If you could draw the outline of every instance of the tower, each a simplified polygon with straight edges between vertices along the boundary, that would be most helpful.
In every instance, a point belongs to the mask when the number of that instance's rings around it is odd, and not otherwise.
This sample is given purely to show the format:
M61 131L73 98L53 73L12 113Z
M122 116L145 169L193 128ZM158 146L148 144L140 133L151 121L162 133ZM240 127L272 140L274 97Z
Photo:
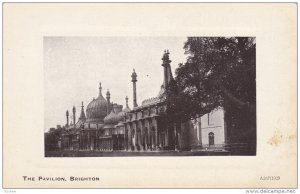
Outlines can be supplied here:
M128 98L127 95L125 99L126 101L126 108L129 108L128 103Z
M165 50L162 59L163 62L162 65L164 68L164 88L167 89L169 83L173 78L171 70L171 65L170 67L171 60L169 58L169 50Z
M108 89L106 94L107 104L107 116L110 112L110 105L111 107L110 102L110 93Z
M99 96L102 96L102 90L101 81L99 84Z
M131 82L132 80L133 84L133 107L137 107L138 105L137 104L136 89L137 75L135 71L135 69L133 69L133 72L131 76L132 78Z
M69 113L67 109L66 113L66 117L67 121L66 126L69 126Z
M76 121L76 116L75 118L76 110L75 106L73 106L73 123L75 127Z
M83 103L82 101L81 112L79 119L80 120L84 122L86 121L86 117L84 112L84 108Z
M173 78L170 65L171 61L169 58L169 50L165 50L162 59L163 62L162 65L164 69L164 81L163 86L166 93L165 94L166 100L167 98L167 108L169 108L169 102L171 101L168 100L170 96L168 94L168 89L170 81L174 79ZM171 149L175 149L176 140L177 134L175 125L174 124L176 123L169 123L168 119L172 120L172 118L170 119L171 118L167 116L167 121L168 121L165 127L167 136L167 140L166 142L169 148Z

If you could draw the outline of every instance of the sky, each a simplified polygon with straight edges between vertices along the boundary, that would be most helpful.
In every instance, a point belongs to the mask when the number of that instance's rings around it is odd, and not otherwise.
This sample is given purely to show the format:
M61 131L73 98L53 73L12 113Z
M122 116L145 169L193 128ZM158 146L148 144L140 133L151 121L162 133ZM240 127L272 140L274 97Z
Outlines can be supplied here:
M140 106L142 101L149 98L157 96L163 81L163 76L162 57L165 49L169 50L173 75L179 63L184 63L186 60L183 47L187 37L44 37L44 87L45 121L45 132L51 127L66 124L66 110L72 111L72 107L76 106L76 119L78 119L81 109L82 100L85 108L93 99L98 97L99 89L99 83L102 82L102 94L104 98L108 88L111 94L111 101L125 106L125 97L128 96L129 100L129 107L132 108L133 100L133 95L131 77L134 68L137 74L137 102Z

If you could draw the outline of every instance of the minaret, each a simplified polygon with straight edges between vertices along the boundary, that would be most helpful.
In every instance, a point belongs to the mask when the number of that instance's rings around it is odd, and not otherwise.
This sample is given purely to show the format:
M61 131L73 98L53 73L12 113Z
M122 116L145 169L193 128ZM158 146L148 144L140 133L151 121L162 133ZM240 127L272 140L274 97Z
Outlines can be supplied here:
M108 89L106 94L107 104L107 116L110 112L110 105L111 107L110 102L110 93Z
M133 84L133 107L137 107L138 105L137 104L136 89L137 75L135 71L135 69L133 69L133 72L131 76L132 78L131 82L132 80Z
M102 90L101 81L99 84L99 97L102 96Z
M165 50L164 53L162 60L163 62L162 66L164 67L164 85L165 89L167 89L169 81L172 79L173 79L173 78L170 65L171 61L170 59L169 61L169 50Z
M76 121L76 116L75 118L76 110L75 106L73 106L73 123L75 127Z
M69 113L67 109L66 114L67 123L66 126L69 126Z
M84 112L84 108L83 103L82 101L81 112L79 119L80 120L81 120L85 122L86 121L86 117Z
M126 108L130 109L129 108L128 103L128 99L127 95L125 99L126 101Z

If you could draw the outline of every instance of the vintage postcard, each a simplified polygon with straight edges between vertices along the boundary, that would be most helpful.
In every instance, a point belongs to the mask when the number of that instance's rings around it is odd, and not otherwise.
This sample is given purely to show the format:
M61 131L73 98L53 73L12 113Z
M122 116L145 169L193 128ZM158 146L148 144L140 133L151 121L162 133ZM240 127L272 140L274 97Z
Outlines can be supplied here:
M292 188L297 187L297 32L297 4L285 3L127 3L4 3L3 8L3 188Z

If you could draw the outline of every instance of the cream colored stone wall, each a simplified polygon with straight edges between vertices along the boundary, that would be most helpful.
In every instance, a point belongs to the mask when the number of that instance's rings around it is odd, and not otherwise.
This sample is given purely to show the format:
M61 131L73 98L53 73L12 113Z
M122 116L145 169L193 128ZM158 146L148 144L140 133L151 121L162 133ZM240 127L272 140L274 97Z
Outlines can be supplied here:
M202 143L203 145L208 144L209 144L209 135L207 135L211 132L214 133L214 144L224 144L225 142L224 122L224 111L222 108L218 108L216 109L215 109L208 114L205 114L205 115L201 117L201 129Z

